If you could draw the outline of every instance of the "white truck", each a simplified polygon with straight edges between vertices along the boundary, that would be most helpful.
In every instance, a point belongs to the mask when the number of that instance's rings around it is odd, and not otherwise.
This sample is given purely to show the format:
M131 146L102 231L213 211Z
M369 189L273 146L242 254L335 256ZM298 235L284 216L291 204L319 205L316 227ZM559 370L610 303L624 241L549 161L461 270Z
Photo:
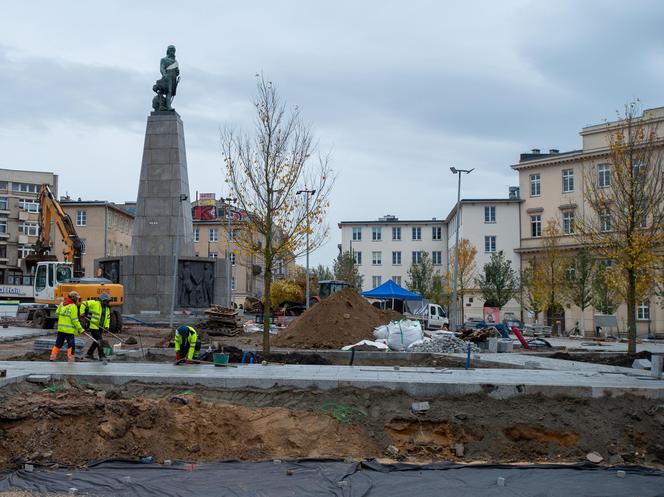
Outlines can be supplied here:
M420 321L424 330L445 330L449 328L449 320L445 311L440 305L424 302L411 313L404 313L404 316L413 319Z

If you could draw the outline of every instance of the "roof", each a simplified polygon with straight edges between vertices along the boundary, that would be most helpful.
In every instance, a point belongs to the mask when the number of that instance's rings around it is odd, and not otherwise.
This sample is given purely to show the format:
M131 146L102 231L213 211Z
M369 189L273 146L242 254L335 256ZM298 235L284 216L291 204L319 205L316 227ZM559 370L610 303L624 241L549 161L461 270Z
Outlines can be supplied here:
M359 221L342 221L337 224L340 229L344 225L384 225L389 224L393 225L406 224L444 224L445 220L441 219L419 220L410 220L391 219L387 220Z
M524 201L523 199L519 198L514 199L506 198L508 199L503 198L499 199L461 199L460 203L462 204L489 203L513 203L518 204ZM446 223L449 223L456 213L457 209L457 204L455 204L445 220Z
M94 200L89 201L75 200L60 200L60 203L63 208L65 207L90 206L108 207L118 211L129 216L133 218L136 216L131 212L122 206L108 201Z

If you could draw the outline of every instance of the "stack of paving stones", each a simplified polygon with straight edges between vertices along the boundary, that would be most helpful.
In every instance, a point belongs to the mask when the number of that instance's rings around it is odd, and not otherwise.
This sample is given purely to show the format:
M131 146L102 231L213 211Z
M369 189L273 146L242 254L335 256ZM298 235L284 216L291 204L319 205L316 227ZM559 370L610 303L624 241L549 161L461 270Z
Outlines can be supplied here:
M450 335L442 335L426 340L419 344L415 344L408 349L409 352L444 353L462 353L467 351L468 343L460 339ZM471 350L473 353L480 352L479 347L471 342Z
M45 339L36 339L33 345L33 352L37 353L46 352L44 351L50 352L55 344L55 338L51 339ZM86 346L86 342L84 340L76 339L75 342L75 352L79 352L83 351ZM64 350L66 350L66 341L62 348Z

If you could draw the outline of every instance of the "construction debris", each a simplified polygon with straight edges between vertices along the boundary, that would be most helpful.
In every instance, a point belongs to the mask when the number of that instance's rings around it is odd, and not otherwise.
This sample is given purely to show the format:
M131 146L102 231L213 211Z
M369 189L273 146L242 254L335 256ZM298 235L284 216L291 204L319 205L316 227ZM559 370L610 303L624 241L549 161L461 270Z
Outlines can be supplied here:
M408 350L410 352L443 353L460 353L467 352L468 344L471 343L471 352L479 354L480 350L478 346L471 342L467 342L448 334L441 334L429 339L426 338L420 342L412 345Z
M262 301L258 299L253 297L247 296L244 302L244 309L245 313L252 314L257 314L263 312L263 306Z
M467 341L471 341L475 343L486 341L489 337L501 337L499 331L494 327L487 327L489 328L477 329L466 329L462 331L462 339Z
M219 305L214 305L204 312L208 318L197 324L197 328L204 329L209 336L235 336L242 332L242 318L238 315L238 311L230 308L223 307Z
M396 319L401 319L401 315L393 311L383 311L374 307L353 288L346 288L340 292L333 294L311 308L291 322L287 328L276 336L273 343L279 347L283 347L307 349L337 349L350 344L354 344L364 339L373 340L373 329Z

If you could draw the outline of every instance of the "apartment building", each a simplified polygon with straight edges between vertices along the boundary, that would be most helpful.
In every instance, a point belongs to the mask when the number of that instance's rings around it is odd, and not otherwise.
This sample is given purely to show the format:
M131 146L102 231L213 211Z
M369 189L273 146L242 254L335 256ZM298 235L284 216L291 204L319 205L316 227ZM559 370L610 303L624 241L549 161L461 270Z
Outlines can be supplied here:
M512 267L518 272L520 268L520 258L516 250L520 244L519 219L521 201L518 188L511 187L508 198L482 199L462 199L451 211L445 221L448 227L448 234L446 248L449 259L453 265L456 248L456 231L457 215L459 215L459 239L467 239L477 251L475 259L475 271L469 278L473 285L466 291L462 302L464 318L482 319L484 315L484 302L478 288L474 283L475 277L483 272L484 265L489 262L492 255L501 250L512 263ZM503 307L502 314L511 313L516 317L520 317L520 304L514 299Z
M58 176L51 172L28 171L5 169L0 169L0 284L9 286L3 288L0 292L0 297L13 296L28 297L32 295L32 275L24 272L22 268L22 261L32 250L32 245L36 242L38 233L38 217L39 213L38 194L42 184L48 184L53 192L57 194Z
M622 125L618 122L594 125L583 128L580 133L582 144L580 149L562 153L552 148L546 153L534 148L530 153L521 154L519 162L511 166L519 175L519 183L523 200L521 207L521 240L519 252L524 265L542 251L544 227L549 219L557 220L561 230L560 247L571 256L581 247L574 233L575 219L585 218L593 214L585 201L584 190L587 181L596 181L600 187L610 187L609 139L611 132ZM664 314L660 299L653 297L638 304L637 315L637 332L640 337L655 334L664 335ZM583 314L577 306L567 305L560 314L547 316L549 320L554 319L570 329L583 320L585 330L593 330L594 308L587 308ZM664 139L664 107L644 111L641 119L656 125L658 138ZM619 326L622 332L627 329L626 305L621 305L617 312Z
M64 212L71 218L77 233L83 244L82 262L85 277L93 277L96 273L93 260L109 256L122 256L131 254L131 244L134 215L119 205L106 201L92 201L74 200L69 197L61 197L60 202ZM56 234L53 254L60 256L64 248L62 237Z
M430 220L401 220L391 215L387 215L375 221L346 221L338 223L342 237L341 250L353 252L360 273L363 277L363 291L371 290L389 279L400 285L405 286L411 264L420 261L423 253L427 253L435 268L444 274L447 266L447 225L445 221L434 218Z
M231 282L234 302L238 305L243 304L245 297L249 296L259 298L263 295L263 276L264 265L261 257L243 251L237 243L236 235L243 227L247 215L233 206L215 198L215 194L201 194L196 201L192 202L193 238L196 256L226 259L227 251L230 247L230 258L232 269L232 277ZM286 266L278 263L275 269L275 277L284 277L286 273Z

